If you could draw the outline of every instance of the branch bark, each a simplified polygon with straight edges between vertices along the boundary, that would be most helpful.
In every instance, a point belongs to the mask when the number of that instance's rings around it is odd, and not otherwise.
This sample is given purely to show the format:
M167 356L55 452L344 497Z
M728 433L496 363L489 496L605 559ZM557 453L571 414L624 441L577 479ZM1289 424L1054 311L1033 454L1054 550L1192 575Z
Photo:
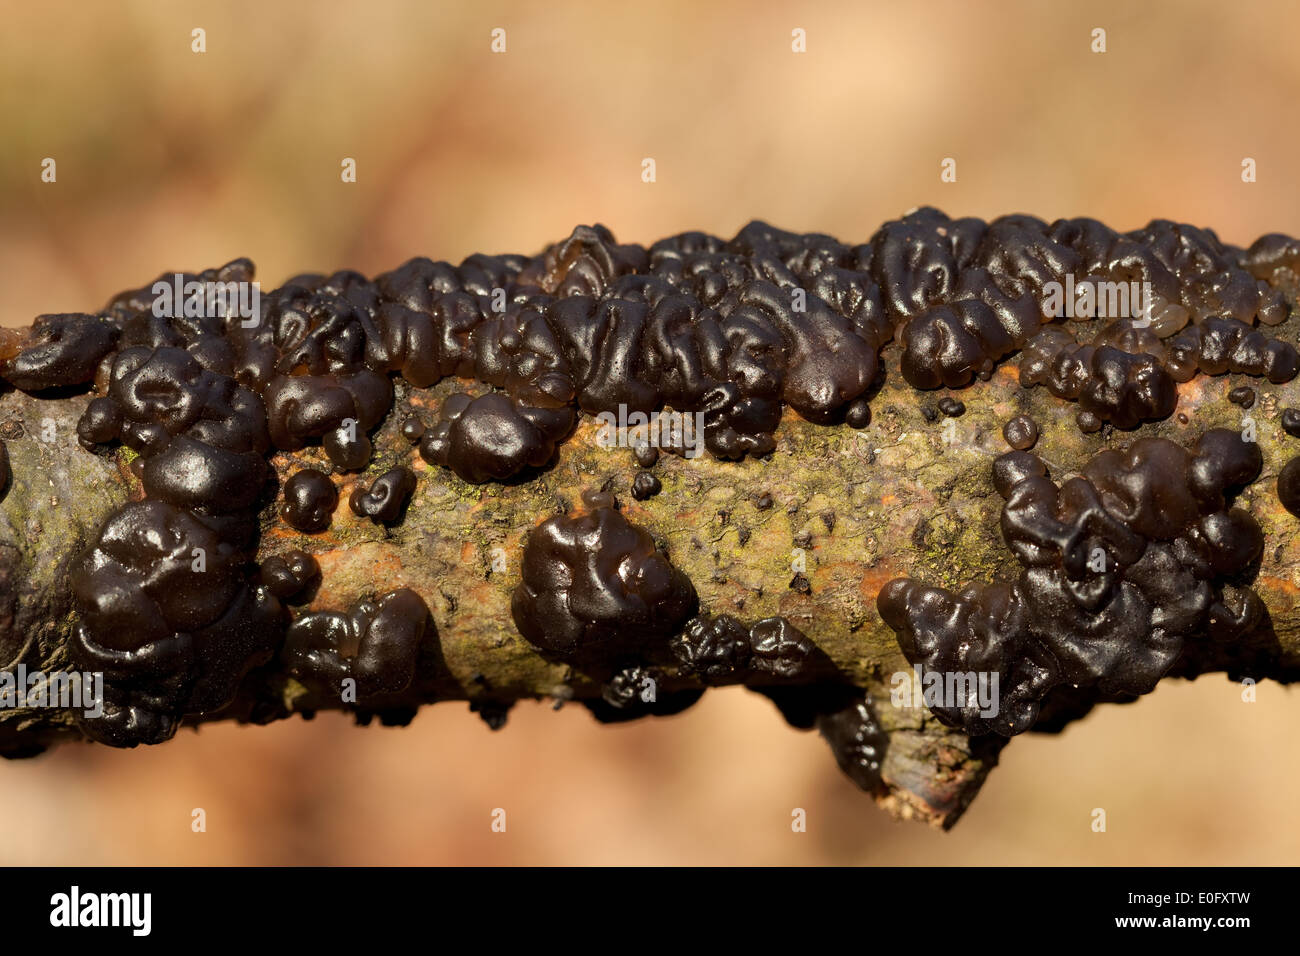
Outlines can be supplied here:
M966 736L939 723L926 709L890 705L891 676L911 670L875 607L876 594L887 581L904 574L947 587L1014 574L1016 566L997 529L1002 501L989 480L992 460L1007 450L1000 426L1014 415L1029 414L1042 430L1035 452L1062 478L1102 448L1123 446L1138 433L1080 433L1068 406L1041 389L1020 388L1014 361L962 392L968 412L954 420L934 414L936 394L920 393L892 375L872 398L873 422L863 430L813 425L787 410L771 458L738 463L663 455L653 469L664 489L649 500L635 501L628 491L637 468L631 449L601 447L596 422L584 417L552 466L525 483L477 486L421 461L398 428L412 410L430 421L444 396L465 382L415 390L398 381L394 410L374 437L375 456L364 473L343 478L332 528L320 535L300 535L264 509L260 559L297 547L316 555L323 581L307 608L338 610L398 586L415 589L432 610L441 656L437 678L420 686L411 704L464 699L490 715L518 699L595 700L600 684L542 656L519 635L510 613L527 534L543 519L579 504L584 491L601 488L617 495L625 516L651 533L695 586L702 610L751 621L780 614L802 629L849 682L869 692L888 742L876 799L896 815L950 827L976 794L1005 741ZM115 507L141 493L125 450L97 456L78 447L75 426L89 396L38 398L12 391L0 396L0 432L8 448L13 479L0 507L0 654L8 669L56 671L67 666L67 641L75 623L67 567ZM1264 398L1248 412L1226 401L1237 376L1198 377L1180 387L1179 415L1140 430L1188 444L1209 427L1241 428L1244 414L1256 420L1266 471L1237 501L1260 521L1269 541L1255 589L1270 610L1272 630L1252 638L1245 651L1266 676L1291 681L1300 667L1300 545L1296 521L1278 504L1272 481L1287 458L1278 409L1300 402L1300 385L1263 386ZM193 719L260 721L341 704L311 695L275 662L246 678L234 705ZM415 469L419 481L405 521L389 529L355 516L346 505L349 492L399 463ZM49 708L0 709L0 752L28 756L55 742L81 736L68 712ZM1229 656L1200 655L1175 669L1182 676L1236 668L1243 650ZM280 479L305 464L330 469L319 448L274 457ZM1042 722L1049 730L1089 709L1085 702ZM686 673L670 673L669 690L701 686ZM884 356L885 368L898 368L893 345Z

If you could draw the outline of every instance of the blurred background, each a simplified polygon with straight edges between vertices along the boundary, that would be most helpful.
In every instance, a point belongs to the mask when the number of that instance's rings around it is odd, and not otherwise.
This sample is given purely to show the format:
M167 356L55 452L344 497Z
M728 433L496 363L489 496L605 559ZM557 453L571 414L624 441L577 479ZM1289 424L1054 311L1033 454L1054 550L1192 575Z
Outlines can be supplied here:
M249 255L267 288L300 271L384 271L417 254L456 261L473 252L536 252L580 223L605 222L621 241L649 242L687 228L731 235L752 217L857 242L914 205L933 204L954 215L1094 216L1124 230L1163 216L1212 227L1238 245L1269 231L1300 233L1297 7L1287 2L943 3L651 3L210 2L0 2L0 323L20 326L41 312L89 310L167 270L197 270ZM789 729L766 700L739 690L715 691L681 717L603 728L579 708L522 704L495 735L461 703L427 708L408 729L356 728L340 715L257 728L213 726L141 752L70 745L32 761L0 764L0 864L1100 863L1163 864L1295 863L1300 849L1292 808L1299 782L1300 695L1267 683L1249 707L1224 677L1166 684L1133 706L1102 708L1060 737L1017 738L966 817L947 835L891 821L841 775L820 738ZM791 833L792 808L807 810L808 832ZM1094 807L1107 809L1107 833L1090 831ZM343 158L356 159L357 183L340 182ZM1258 182L1242 183L1243 158L1257 161ZM957 182L940 182L943 159L956 159ZM44 158L56 159L57 183L40 181ZM492 833L491 812L507 809L507 832ZM208 830L191 832L191 810L202 807ZM493 29L505 29L506 52L491 52ZM1094 28L1105 29L1106 53L1092 53ZM656 182L641 181L644 158L656 160ZM806 30L806 53L792 52L794 29ZM192 52L193 29L205 30L206 53Z

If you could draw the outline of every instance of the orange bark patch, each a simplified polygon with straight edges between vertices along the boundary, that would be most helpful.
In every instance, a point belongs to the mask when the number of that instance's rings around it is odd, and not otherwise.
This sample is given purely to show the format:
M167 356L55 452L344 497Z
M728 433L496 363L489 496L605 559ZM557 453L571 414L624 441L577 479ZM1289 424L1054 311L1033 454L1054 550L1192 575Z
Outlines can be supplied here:
M1187 382L1176 386L1180 403L1185 401L1193 405L1201 403L1205 397L1205 382L1209 380L1199 375Z
M876 597L885 585L899 576L896 569L889 567L877 567L869 570L862 576L859 586L861 594L870 601L874 608Z

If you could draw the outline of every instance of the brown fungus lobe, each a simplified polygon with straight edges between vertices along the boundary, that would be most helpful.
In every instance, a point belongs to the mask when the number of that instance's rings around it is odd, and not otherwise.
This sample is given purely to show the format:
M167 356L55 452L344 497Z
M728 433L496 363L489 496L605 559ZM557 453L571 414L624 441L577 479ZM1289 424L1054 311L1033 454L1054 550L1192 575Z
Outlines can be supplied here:
M513 595L512 614L520 633L532 644L554 659L583 664L608 664L623 656L645 653L650 648L666 644L693 611L696 598L691 582L658 551L649 533L630 523L613 507L603 506L580 514L551 516L531 532L523 552L521 580Z
M662 487L660 480L654 475L646 470L636 473L632 485L632 497L639 501L645 500L659 493Z
M1014 581L967 587L957 594L904 578L890 582L877 597L880 614L893 629L908 661L943 680L951 674L993 674L1000 682L1000 705L990 711L970 693L931 707L943 721L972 733L1018 734L1032 727L1046 694L1063 683L1093 690L1101 699L1147 693L1174 664L1186 643L1205 634L1217 641L1231 641L1249 631L1261 618L1264 605L1250 589L1235 587L1260 557L1264 535L1253 516L1228 504L1230 493L1252 482L1261 469L1261 450L1234 432L1218 429L1205 432L1190 450L1162 438L1141 438L1122 451L1108 450L1096 454L1077 476L1057 486L1038 457L1014 451L994 464L994 482L1005 501L1001 522L1004 539L1024 568Z
M1296 517L1300 518L1300 457L1290 459L1279 473L1277 480L1277 494L1280 502L1286 510Z
M1238 405L1244 409L1249 409L1253 407L1257 398L1255 390L1247 386L1240 386L1229 391L1228 396L1229 402Z
M400 465L377 477L367 490L358 485L349 496L350 509L359 517L368 517L374 522L388 524L399 520L408 501L416 486L416 479L412 470Z
M338 491L333 481L324 473L316 469L306 468L295 472L285 483L283 491L283 501L280 512L285 521L296 530L310 534L322 532L330 526L333 513L338 503Z
M1036 443L1039 435L1038 426L1031 417L1024 415L1020 415L1008 421L1003 428L1003 436L1009 446L1015 451L1029 451Z
M1300 437L1300 409L1292 408L1284 408L1281 413L1280 421L1283 431L1291 437Z
M945 417L956 418L965 414L966 408L964 403L950 396L945 396L938 401L937 405L938 409Z
M261 563L258 574L258 581L283 602L295 603L320 576L320 566L313 556L300 550L295 549L270 557Z

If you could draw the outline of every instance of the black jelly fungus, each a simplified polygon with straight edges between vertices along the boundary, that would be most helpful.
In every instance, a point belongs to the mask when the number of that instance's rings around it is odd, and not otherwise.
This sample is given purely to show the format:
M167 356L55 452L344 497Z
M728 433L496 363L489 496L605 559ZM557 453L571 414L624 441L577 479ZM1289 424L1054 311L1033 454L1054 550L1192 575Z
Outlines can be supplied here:
M695 608L695 593L690 581L659 552L648 532L632 524L611 506L600 506L581 514L552 516L532 531L523 552L521 580L512 598L512 616L521 634L544 653L563 661L609 660L625 653L643 652L647 646L665 645Z
M845 423L851 427L857 429L865 428L871 421L871 407L865 399L858 399L849 404L845 413Z
M879 723L869 698L861 694L842 706L817 714L815 726L829 745L841 770L862 790L872 793L882 786L881 769L888 746L889 738Z
M952 418L960 417L965 414L966 408L965 404L959 400L955 399L950 396L945 396L938 401L937 406L939 411L945 416Z
M646 442L642 442L637 444L634 450L635 459L638 465L644 469L648 469L654 466L658 460L659 452L656 447Z
M1282 409L1281 418L1281 426L1285 433L1293 437L1300 437L1300 409L1290 408Z
M404 438L414 444L419 442L423 437L426 431L426 427L422 421L417 417L413 415L406 418L401 425L401 432Z
M383 473L365 490L359 484L350 495L349 504L353 513L360 517L367 517L376 523L392 523L398 521L416 485L416 478L411 470L402 465Z
M632 486L632 497L638 501L645 500L659 493L662 487L660 480L649 471L641 471L635 475Z
M1292 458L1282 469L1279 473L1277 481L1277 492L1279 500L1286 510L1296 517L1300 517L1300 458Z
M333 513L338 503L338 491L331 478L319 470L307 468L295 472L285 483L283 490L283 501L280 512L285 521L292 527L302 532L312 534L321 532L329 528Z
M1039 435L1038 426L1029 416L1021 415L1010 420L1003 426L1003 436L1009 446L1013 449L1019 451L1026 451L1032 448L1036 443Z
M415 591L402 587L370 601L358 601L348 612L318 611L299 616L289 626L280 655L289 673L317 693L337 698L342 690L341 681L354 679L359 703L399 693L407 689L417 676L422 646L434 632L427 605Z
M1144 694L1173 666L1186 643L1207 634L1216 641L1231 641L1248 632L1262 614L1263 604L1253 591L1228 585L1263 552L1263 533L1255 518L1227 502L1231 493L1256 479L1263 463L1258 445L1222 428L1205 432L1190 450L1163 438L1141 438L1123 450L1102 450L1077 475L1058 487L1040 460L1026 452L1013 452L994 463L994 482L1005 501L1001 522L1004 539L1024 568L1015 580L984 586L971 585L956 594L903 577L887 584L878 597L879 613L895 631L908 662L940 675L970 672L999 675L1001 701L991 714L972 696L931 708L941 720L972 733L1018 734L1032 727L1046 693L1063 684L1092 688L1106 696Z
M1240 386L1229 391L1228 396L1229 401L1246 409L1252 408L1256 400L1256 391L1248 386Z
M281 554L272 556L261 563L258 574L259 582L270 590L282 602L293 603L293 599L301 596L313 582L320 578L319 564L313 556L300 550L294 549Z

